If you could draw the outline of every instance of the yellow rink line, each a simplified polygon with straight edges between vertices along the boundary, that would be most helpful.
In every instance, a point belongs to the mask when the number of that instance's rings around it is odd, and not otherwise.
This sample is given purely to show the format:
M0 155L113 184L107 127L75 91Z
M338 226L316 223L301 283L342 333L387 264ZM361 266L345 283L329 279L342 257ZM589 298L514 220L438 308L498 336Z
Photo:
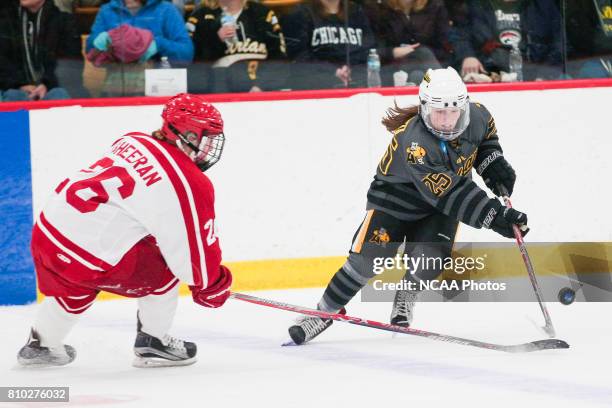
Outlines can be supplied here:
M328 257L250 261L230 262L225 263L232 272L233 278L232 291L238 291L267 290L278 289L324 287L333 275L342 265L347 257L340 257ZM121 296L102 291L97 299L107 299L120 298ZM189 289L186 284L181 284L179 294L184 295L190 295Z
M344 256L330 257L300 258L229 262L225 263L232 271L234 279L232 290L237 291L268 290L279 289L324 287L347 258ZM529 244L528 250L538 276L564 275L578 273L609 273L612 269L612 242L593 243ZM458 243L454 256L485 257L485 269L481 271L473 270L460 275L447 270L442 277L452 279L473 279L477 280L524 276L527 280L527 273L518 248L514 245L507 245L503 247L488 245L480 247L473 245L469 250L461 249ZM102 292L97 299L113 299L121 296ZM183 296L190 293L186 285L181 285L180 291Z

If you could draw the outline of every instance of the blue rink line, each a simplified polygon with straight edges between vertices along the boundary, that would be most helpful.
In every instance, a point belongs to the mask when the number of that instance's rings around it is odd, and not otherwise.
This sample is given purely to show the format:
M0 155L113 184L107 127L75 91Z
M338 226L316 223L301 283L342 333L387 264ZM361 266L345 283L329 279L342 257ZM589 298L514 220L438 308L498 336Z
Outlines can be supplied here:
M33 264L30 255L30 248L31 230L33 221L31 164L30 153L30 138L29 111L22 110L14 112L0 112L0 151L3 157L0 163L0 305L16 305L29 303L36 300L36 283Z

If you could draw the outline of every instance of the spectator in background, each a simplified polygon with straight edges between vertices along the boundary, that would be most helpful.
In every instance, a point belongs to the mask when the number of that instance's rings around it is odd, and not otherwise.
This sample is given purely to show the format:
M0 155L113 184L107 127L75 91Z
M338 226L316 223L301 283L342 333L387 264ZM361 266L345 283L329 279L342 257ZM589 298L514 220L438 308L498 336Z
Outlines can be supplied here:
M571 75L580 78L605 78L612 77L612 0L574 0L566 3L568 54Z
M364 10L370 21L373 30L379 42L381 57L383 64L383 77L388 77L390 72L401 69L409 73L409 81L416 84L421 82L424 72L429 68L435 69L441 67L438 57L445 62L449 61L450 49L448 39L449 19L444 3L440 0L364 0ZM390 81L383 78L383 83Z
M112 0L107 4L101 7L87 41L87 52L95 47L102 51L108 44L108 31L123 24L128 24L135 27L151 31L157 50L156 58L166 56L171 63L190 63L193 58L193 45L184 26L184 20L174 6L165 1L159 0Z
M198 8L202 5L200 0L165 0L167 1L171 1L179 10L182 15L185 15L185 6L188 5L193 5L195 9L196 8Z
M54 0L55 4L61 11L69 13L73 12L75 7L95 7L108 2L110 0Z
M66 99L70 97L66 90L60 87L55 73L58 57L80 57L80 40L74 20L70 14L60 12L51 0L3 0L7 1L0 10L0 101L16 101Z
M152 34L149 30L137 28L127 24L117 27L108 31L108 42L113 45L108 47L104 52L95 47L87 53L87 59L98 67L105 66L109 67L106 78L103 92L105 96L137 96L143 94L145 86L144 69L152 66L149 62L150 58L158 52Z
M467 0L467 18L454 26L453 45L461 66L461 75L465 78L469 74L485 74L489 72L509 72L509 56L512 47L519 47L523 60L523 75L525 80L544 79L556 79L561 75L562 67L561 22L559 10L554 0Z
M210 0L204 2L204 6L195 11L188 19L186 26L192 36L195 52L195 61L211 63L217 73L222 69L226 69L227 90L234 92L250 92L282 88L284 84L283 62L286 58L286 48L283 33L275 13L260 3L242 0ZM227 24L222 24L223 18L228 19Z
M107 74L103 95L108 96L135 96L144 94L144 69L153 66L153 62L165 56L174 65L186 64L191 62L193 58L193 45L185 28L183 19L176 8L168 2L161 0L112 0L107 4L101 7L88 38L86 47L88 55L94 47L97 51L107 53L113 46L112 36L108 32L123 25L127 25L150 32L153 38L142 58L134 62L127 64L121 61L107 65Z
M287 42L288 55L293 60L291 78L292 89L311 89L356 86L366 86L366 65L369 49L378 47L368 19L361 6L349 1L346 21L342 0L312 0L307 3L301 4L282 21Z

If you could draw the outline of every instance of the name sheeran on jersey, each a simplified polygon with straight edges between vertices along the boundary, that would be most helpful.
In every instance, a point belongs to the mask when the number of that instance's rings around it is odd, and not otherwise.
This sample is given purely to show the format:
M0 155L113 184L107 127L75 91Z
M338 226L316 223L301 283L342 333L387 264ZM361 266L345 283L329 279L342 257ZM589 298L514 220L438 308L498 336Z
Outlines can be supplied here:
M362 45L362 29L358 28L357 29L349 27L346 31L343 27L327 26L317 28L313 31L312 38L312 46L331 44L344 44L349 43L353 45Z
M124 141L113 146L112 153L123 159L128 163L134 165L132 166L140 176L142 180L146 182L146 186L148 187L163 179L162 178L157 171L153 171L153 165L147 165L148 160L137 148L128 142Z

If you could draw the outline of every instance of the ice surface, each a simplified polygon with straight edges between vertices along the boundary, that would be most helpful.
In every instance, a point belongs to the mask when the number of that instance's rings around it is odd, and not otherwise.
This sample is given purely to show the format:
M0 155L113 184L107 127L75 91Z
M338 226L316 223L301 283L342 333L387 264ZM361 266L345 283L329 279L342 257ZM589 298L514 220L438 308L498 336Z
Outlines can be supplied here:
M201 407L443 407L597 407L612 406L612 383L610 373L612 330L610 303L575 303L569 306L549 303L549 309L559 337L569 342L572 349L513 354L484 350L404 335L393 338L390 333L336 322L326 333L308 345L299 347L279 347L287 338L287 328L298 315L230 299L223 308L216 310L205 309L192 303L191 298L181 298L172 334L199 343L199 361L191 367L138 369L131 366L135 325L136 301L130 299L97 302L82 318L66 341L77 349L77 360L67 367L44 369L23 369L16 365L16 353L25 342L37 306L0 307L0 386L69 386L71 403L0 404L9 407L113 406L172 407L194 406ZM537 303L422 303L417 305L414 327L467 338L506 344L520 343L546 338L538 327L543 320ZM312 307L321 295L322 289L255 292L256 296ZM386 322L391 308L390 303L361 303L357 298L347 307L352 315Z

